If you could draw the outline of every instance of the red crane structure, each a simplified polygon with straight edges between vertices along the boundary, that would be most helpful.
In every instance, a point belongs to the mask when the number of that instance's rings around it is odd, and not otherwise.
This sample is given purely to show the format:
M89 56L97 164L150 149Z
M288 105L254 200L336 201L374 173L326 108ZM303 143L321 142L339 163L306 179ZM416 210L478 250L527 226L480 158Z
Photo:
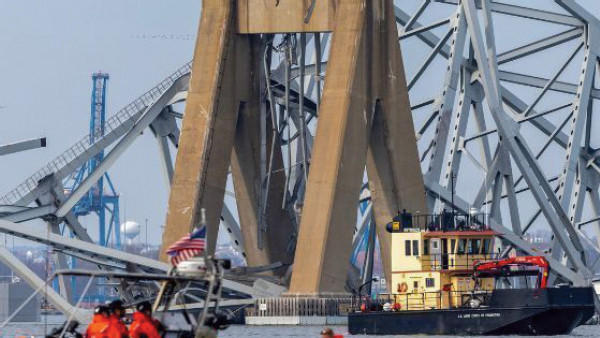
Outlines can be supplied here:
M474 276L478 278L482 277L501 276L526 276L537 275L538 277L537 288L546 288L549 270L549 264L545 257L541 256L520 256L499 260L476 262L474 264ZM531 266L541 268L537 270L527 269L517 269L520 267L533 267ZM515 269L510 269L514 267Z

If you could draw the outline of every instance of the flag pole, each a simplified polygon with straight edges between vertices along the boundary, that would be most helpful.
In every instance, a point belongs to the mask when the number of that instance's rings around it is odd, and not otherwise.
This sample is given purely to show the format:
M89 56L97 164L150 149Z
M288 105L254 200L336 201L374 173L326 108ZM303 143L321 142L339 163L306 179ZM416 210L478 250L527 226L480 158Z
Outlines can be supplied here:
M204 227L205 229L205 241L203 253L203 256L206 262L207 257L208 245L208 228L206 222L206 217L205 208L202 208L201 211L201 217L200 228ZM215 250L216 252L216 247Z

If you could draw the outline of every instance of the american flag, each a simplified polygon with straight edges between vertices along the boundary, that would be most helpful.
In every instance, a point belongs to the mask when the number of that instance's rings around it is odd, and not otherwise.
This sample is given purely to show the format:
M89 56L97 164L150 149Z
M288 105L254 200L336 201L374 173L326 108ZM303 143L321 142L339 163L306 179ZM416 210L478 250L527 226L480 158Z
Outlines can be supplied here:
M200 254L205 250L206 240L206 226L204 226L195 230L191 233L185 236L173 244L167 249L167 253L170 257L171 265L176 266L182 261L187 260Z

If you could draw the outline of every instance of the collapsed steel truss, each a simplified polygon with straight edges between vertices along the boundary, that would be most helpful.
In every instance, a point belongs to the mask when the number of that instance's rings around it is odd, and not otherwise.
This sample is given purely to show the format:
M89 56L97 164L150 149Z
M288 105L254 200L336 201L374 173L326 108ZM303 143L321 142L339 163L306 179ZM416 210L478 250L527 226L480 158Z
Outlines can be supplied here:
M437 57L448 63L441 95L418 106L413 115L425 116L416 127L420 142L426 185L430 193L429 204L432 208L448 202L449 175L458 174L457 207L464 211L488 209L496 229L506 234L505 238L522 250L534 254L531 245L519 241L532 228L543 227L553 232L552 258L554 271L576 284L588 282L597 262L584 251L598 252L598 242L590 237L598 234L598 171L595 163L593 106L595 73L598 66L596 37L599 21L574 1L549 1L543 9L529 8L497 2L472 1L424 1L412 17L397 7L398 21L405 26L401 39L417 39L434 48L409 82L414 85ZM552 33L520 44L511 43L503 32L510 29L504 25L494 25L494 20L512 20L524 30L541 25ZM434 6L451 6L451 18L427 25L418 21ZM549 56L565 61L557 66L547 67L544 58ZM430 31L443 26L447 33L440 38ZM482 179L475 183L478 171L483 175ZM564 269L566 264L577 276ZM527 87L536 89L527 93Z
M548 0L547 7L537 8L485 0L444 1L424 0L416 7L397 0L395 10L412 104L413 115L430 211L439 210L451 202L450 179L456 174L454 206L463 212L490 212L490 224L508 243L505 253L512 247L531 254L540 254L524 237L533 229L544 227L553 232L553 247L548 257L555 275L579 285L589 283L598 261L585 252L598 252L600 244L600 169L598 140L594 136L594 100L600 98L600 91L594 86L597 73L599 20L572 0ZM141 132L149 127L156 137L167 184L172 183L173 169L170 143L178 145L179 131L176 121L181 115L172 109L173 104L186 100L189 64L108 120L108 129L104 137L88 146L90 140L83 140L1 199L0 231L23 237L29 236L11 223L43 218L51 225L65 222L89 250L61 249L63 253L84 256L107 268L123 268L119 251L98 259L91 239L70 211L74 204L118 159ZM245 247L240 225L228 207L232 200L227 194L221 219L241 252L261 249L269 224L263 220L271 175L283 172L285 176L285 193L281 202L293 227L286 240L286 249L293 253L300 219L313 146L313 136L317 127L323 78L326 72L330 33L317 34L282 34L263 39L269 47L269 57L264 60L268 84L262 98L274 116L261 115L260 140L259 225L255 247ZM98 152L113 145L111 152L71 195L65 197L60 182ZM504 25L493 25L500 20L514 20L526 30L544 25L550 34L520 43L507 43ZM354 245L372 220L372 207L368 203L357 223ZM282 150L280 167L273 166L272 149ZM549 55L564 62L556 66L542 67ZM360 200L369 203L370 195L366 179ZM3 250L4 262L16 259ZM138 258L127 256L128 263L134 263ZM23 265L11 264L15 269L26 269ZM17 271L27 275L32 271Z

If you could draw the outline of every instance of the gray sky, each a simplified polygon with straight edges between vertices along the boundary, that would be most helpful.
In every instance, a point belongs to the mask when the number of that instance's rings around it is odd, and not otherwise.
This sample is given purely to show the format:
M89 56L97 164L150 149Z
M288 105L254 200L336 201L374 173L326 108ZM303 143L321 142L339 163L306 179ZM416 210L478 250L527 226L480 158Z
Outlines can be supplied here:
M0 110L0 144L38 136L47 136L49 147L0 158L0 194L4 194L88 133L90 109L91 73L101 70L110 74L107 97L107 116L111 115L148 89L192 59L196 32L200 11L200 0L139 0L133 1L111 0L96 1L68 0L53 1L41 0L11 1L0 0L0 106L7 106ZM121 206L122 218L126 208L127 218L143 223L148 218L150 242L158 242L164 217L167 194L159 164L154 140L148 132L142 135L110 171L113 181L123 196ZM97 222L89 218L82 220L85 225L93 225ZM157 35L169 38L152 38Z

